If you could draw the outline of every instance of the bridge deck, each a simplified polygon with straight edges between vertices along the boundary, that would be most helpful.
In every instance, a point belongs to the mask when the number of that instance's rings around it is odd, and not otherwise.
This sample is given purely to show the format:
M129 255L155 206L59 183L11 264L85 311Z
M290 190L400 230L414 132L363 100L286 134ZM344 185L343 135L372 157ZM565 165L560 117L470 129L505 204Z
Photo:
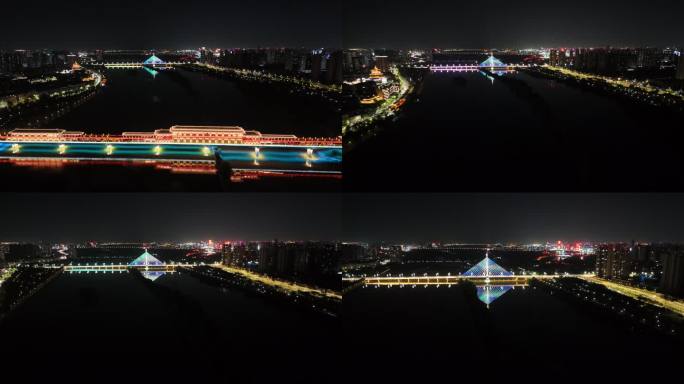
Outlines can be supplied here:
M567 274L559 275L555 274L553 275L524 275L502 276L491 276L487 277L479 276L465 276L461 275L453 276L423 276L377 277L355 278L343 278L343 281L352 281L350 282L362 281L368 285L443 285L456 284L462 281L471 281L477 283L481 282L485 283L488 282L498 284L509 282L514 283L535 279L553 279L563 277L586 277L589 275L573 275Z
M126 264L111 264L109 265L103 264L101 265L67 265L63 267L65 272L108 272L125 271L131 269L157 271L172 271L179 267L194 267L196 264L166 264L160 265L138 266L133 266Z
M214 163L217 156L236 169L282 172L331 173L341 173L342 153L341 147L323 147L277 146L262 147L251 145L162 144L116 143L87 143L79 142L61 143L39 142L0 142L0 159L51 159L101 161L130 161L134 162L147 161L201 161Z

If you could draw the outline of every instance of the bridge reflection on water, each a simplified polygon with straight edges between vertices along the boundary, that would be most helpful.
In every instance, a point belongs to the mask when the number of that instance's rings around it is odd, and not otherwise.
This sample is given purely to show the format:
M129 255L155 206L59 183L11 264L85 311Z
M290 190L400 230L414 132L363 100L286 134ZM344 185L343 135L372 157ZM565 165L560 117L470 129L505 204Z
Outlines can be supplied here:
M421 276L378 276L358 278L343 278L343 281L359 283L366 287L386 287L390 288L394 287L414 289L418 287L427 288L435 287L449 288L467 281L475 285L478 299L489 307L490 304L512 289L520 288L525 289L533 279L547 280L563 277L576 277L580 275L560 274L538 274L516 275L504 269L489 258L487 254L483 260L463 274L455 275L450 274L429 276L425 274ZM581 275L583 278L590 275Z
M64 272L72 274L92 274L104 273L127 273L132 270L138 271L147 279L154 281L168 273L176 273L176 268L190 268L198 265L189 263L165 263L156 258L146 250L139 257L127 264L120 263L116 264L112 263L108 264L104 263L82 264L73 265L73 264L63 266ZM200 265L205 265L205 263L200 263Z
M488 306L509 291L518 288L524 289L529 286L529 279L513 282L497 281L486 283L482 280L470 280L475 285L478 299ZM413 289L418 288L451 288L466 280L465 279L452 283L424 282L420 283L394 284L385 282L379 283L364 282L364 286L377 288L384 287L393 287Z
M520 69L531 67L533 65L527 64L507 64L496 58L492 55L486 60L479 64L437 64L426 67L429 68L432 73L449 73L472 72L478 72L490 80L493 84L496 77L500 77L506 74L516 73Z

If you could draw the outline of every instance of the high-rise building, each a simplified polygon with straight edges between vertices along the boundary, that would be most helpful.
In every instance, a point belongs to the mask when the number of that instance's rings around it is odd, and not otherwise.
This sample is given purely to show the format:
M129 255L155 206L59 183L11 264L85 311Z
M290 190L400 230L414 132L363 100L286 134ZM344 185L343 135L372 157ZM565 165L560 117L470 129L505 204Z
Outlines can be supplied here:
M619 280L628 281L633 273L637 273L639 269L638 256L638 252L633 252L634 248L626 244L605 244L597 247L596 252L597 259L596 262L596 274L600 277L611 280Z
M5 257L6 253L10 252L9 251L9 245L7 244L0 244L0 267L4 266L6 262Z
M549 64L553 66L569 67L583 72L603 74L616 74L637 68L652 68L657 66L659 54L658 50L651 48L628 49L622 48L612 48L609 47L605 48L552 49L549 53Z
M341 256L343 262L353 262L357 261L362 260L366 257L367 249L366 245L360 244L350 243L346 243L341 245Z
M327 63L326 82L331 83L340 84L343 80L343 71L344 53L341 51L336 51L331 53Z
M279 243L275 242L270 244L262 244L258 252L259 258L259 271L266 274L271 273L275 270L278 248L278 244Z
M680 52L679 57L677 68L676 77L676 79L684 81L684 52Z
M275 268L275 274L282 276L290 276L293 274L294 270L296 256L298 252L304 252L304 250L297 246L288 244L278 248L276 253Z
M7 250L4 254L5 260L12 262L19 262L28 260L37 259L45 255L43 251L42 251L40 246L36 244L24 243L9 243Z
M317 284L328 285L339 280L337 276L340 260L340 250L337 244L325 242L273 242L271 243L261 243L259 253L259 272L265 274Z
M321 71L323 63L323 55L321 54L313 54L311 57L311 80L315 81L319 81L320 79Z
M244 243L224 243L222 250L222 256L223 264L228 266L235 267L245 267L248 261L250 260L248 246Z
M12 73L19 72L23 68L24 56L24 51L16 51L4 52L0 51L0 73Z
M573 67L576 65L575 61L577 56L578 50L561 48L562 49L554 49L550 50L549 57L549 64L553 66L569 67Z
M644 48L638 48L636 51L637 57L637 61L636 63L638 68L645 68L649 69L652 68L656 68L659 64L660 55L663 54L661 50L657 48L646 47Z
M660 290L663 292L671 295L683 297L684 295L684 250L680 249L672 249L661 254L662 263L663 269L660 284Z
M374 57L375 61L375 66L379 69L384 73L386 73L389 69L389 61L388 56L376 56Z

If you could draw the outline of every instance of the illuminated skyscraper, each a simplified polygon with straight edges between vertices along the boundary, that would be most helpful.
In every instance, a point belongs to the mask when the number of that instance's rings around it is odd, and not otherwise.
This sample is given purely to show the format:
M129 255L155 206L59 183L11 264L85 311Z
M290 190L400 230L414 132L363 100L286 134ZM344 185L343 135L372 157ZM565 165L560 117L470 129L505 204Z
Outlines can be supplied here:
M596 253L597 257L596 274L600 277L611 280L628 280L630 273L634 271L632 253L630 247L626 244L608 244L597 247Z

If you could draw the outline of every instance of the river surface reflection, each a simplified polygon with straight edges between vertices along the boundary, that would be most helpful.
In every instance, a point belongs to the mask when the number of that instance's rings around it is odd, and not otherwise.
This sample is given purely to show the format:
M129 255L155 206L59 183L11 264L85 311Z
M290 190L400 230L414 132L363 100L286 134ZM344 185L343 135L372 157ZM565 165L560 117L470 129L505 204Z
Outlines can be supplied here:
M352 358L358 363L353 374L362 375L372 367L381 373L367 378L387 380L428 380L453 377L452 383L467 379L509 379L539 381L544 378L628 377L633 370L624 364L638 356L640 368L650 367L640 373L656 376L671 372L683 346L669 338L642 334L609 319L589 312L535 284L519 287L488 285L476 286L468 283L449 286L422 285L398 287L368 286L357 288L344 296L342 312L345 344L357 346L357 355Z
M110 274L63 274L10 314L1 326L4 375L23 374L27 382L59 378L76 380L137 382L162 380L198 382L264 382L286 374L297 381L320 382L339 368L336 364L339 324L334 320L301 312L282 304L276 304L247 293L213 287L183 273L153 274L144 278L127 273Z
M684 171L684 159L676 144L679 140L681 114L664 112L639 104L622 101L614 97L521 72L498 76L484 76L480 73L429 73L418 87L417 100L408 103L395 121L379 125L374 135L345 155L345 182L354 190L454 191L551 190L642 190L650 186L661 190L665 184L681 186L681 181L670 176ZM635 174L649 175L636 183L631 180Z

